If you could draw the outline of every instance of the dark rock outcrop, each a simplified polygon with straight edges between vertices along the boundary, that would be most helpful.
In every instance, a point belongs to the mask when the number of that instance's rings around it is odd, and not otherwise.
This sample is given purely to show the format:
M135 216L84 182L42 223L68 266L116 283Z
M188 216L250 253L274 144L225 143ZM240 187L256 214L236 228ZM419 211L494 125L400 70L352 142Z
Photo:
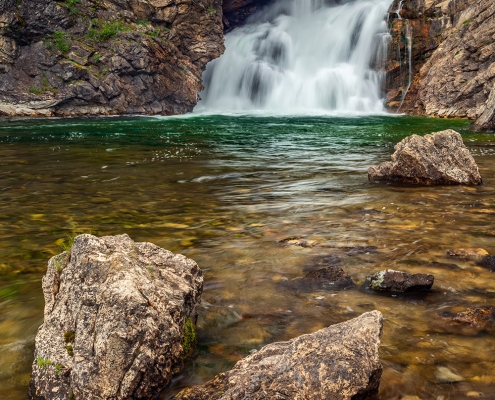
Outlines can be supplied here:
M357 287L350 276L339 267L335 266L329 266L317 270L308 272L305 276L294 279L293 280L281 283L282 286L294 290L306 291L325 290L342 290Z
M388 269L375 273L368 278L366 284L371 289L377 291L384 291L398 293L424 291L430 290L434 282L434 276L430 274L409 274L405 272L392 270Z
M395 152L392 156L392 162L387 162L368 168L368 177L370 181L378 181L383 180L403 183L429 185L480 185L482 181L476 162L463 142L460 134L452 130L446 130L423 136L413 135L405 138L395 146Z
M495 130L495 51L495 3L491 0L411 0L402 2L401 20L392 11L390 23L392 35L392 47L387 68L387 79L388 105L394 111L401 105L399 112L439 117L466 118L474 120L476 129ZM409 31L412 38L412 83L402 104L402 100L408 85L408 57L405 37ZM399 0L395 0L390 11L398 10Z
M202 273L195 262L181 255L176 255L150 243L135 243L126 235L98 237L85 234L75 238L72 249L50 259L47 272L43 280L43 291L45 299L44 322L38 331L29 394L33 399L68 400L151 398L167 383L171 376L182 364L182 358L194 343L194 323L197 317L203 281Z
M247 18L256 12L269 3L274 0L223 0L223 10L224 14L223 18L224 26L225 30L228 31L238 26L242 25Z
M197 101L197 94L202 88L201 75L207 63L221 54L224 50L223 39L222 8L217 0L131 0L124 2L117 0L68 0L63 2L52 0L0 0L0 115L46 115L50 116L124 114L178 114L191 111Z
M218 375L212 380L204 385L183 390L175 398L183 400L209 400L274 399L336 399L371 400L377 395L382 371L378 353L383 322L381 313L377 311L369 312L349 321L334 325L311 334L301 336L286 342L279 342L268 345L237 363L232 370Z
M491 271L489 272L495 272L495 256L485 256L478 264L478 265L488 269Z

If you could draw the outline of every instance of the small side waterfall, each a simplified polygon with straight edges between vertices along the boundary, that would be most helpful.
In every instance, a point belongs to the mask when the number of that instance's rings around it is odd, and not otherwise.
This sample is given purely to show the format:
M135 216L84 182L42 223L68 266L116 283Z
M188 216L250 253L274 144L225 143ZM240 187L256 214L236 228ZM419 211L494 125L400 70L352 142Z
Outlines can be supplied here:
M386 63L388 35L386 16L392 0L351 0L337 6L324 0L279 0L251 18L246 26L234 30L226 36L226 51L224 55L209 64L203 76L205 89L200 95L202 99L195 108L195 112L229 113L259 111L276 114L301 113L326 113L330 114L379 113L384 111L381 89L384 72L379 68Z

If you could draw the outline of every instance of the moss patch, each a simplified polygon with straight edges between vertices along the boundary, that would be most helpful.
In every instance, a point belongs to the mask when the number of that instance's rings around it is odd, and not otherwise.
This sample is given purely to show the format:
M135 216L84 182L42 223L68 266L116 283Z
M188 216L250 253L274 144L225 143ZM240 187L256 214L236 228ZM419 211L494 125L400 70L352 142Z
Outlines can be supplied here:
M65 343L73 343L75 340L75 332L71 331L69 331L64 333L64 337Z
M196 334L194 325L190 318L187 318L184 327L184 333L182 343L182 352L181 357L184 358L192 349L193 348L196 341Z

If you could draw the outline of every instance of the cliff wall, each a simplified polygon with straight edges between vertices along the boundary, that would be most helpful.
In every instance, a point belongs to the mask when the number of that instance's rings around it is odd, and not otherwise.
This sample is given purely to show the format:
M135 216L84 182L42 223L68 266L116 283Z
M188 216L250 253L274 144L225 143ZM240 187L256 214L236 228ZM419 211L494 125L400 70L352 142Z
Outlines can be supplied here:
M401 12L396 12L399 8L399 1L394 2L389 23L392 34L392 40L387 67L387 79L388 105L390 109L409 114L453 118L468 118L475 121L476 129L495 130L495 2L491 0L403 0ZM406 93L409 83L408 36L412 41L411 66L412 73L410 86Z
M197 101L197 92L202 89L201 75L207 63L222 54L224 48L221 1L211 0L0 0L0 115L52 115L56 116L122 114L178 114L191 111Z

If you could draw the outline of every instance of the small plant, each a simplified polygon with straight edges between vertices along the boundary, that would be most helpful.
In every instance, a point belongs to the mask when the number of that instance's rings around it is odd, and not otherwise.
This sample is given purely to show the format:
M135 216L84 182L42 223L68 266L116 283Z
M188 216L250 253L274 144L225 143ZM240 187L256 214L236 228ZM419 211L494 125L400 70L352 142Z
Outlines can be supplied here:
M158 29L156 29L152 31L149 34L149 36L154 37L158 37L159 35L160 30Z
M41 356L37 357L37 365L42 368L46 368L45 367L52 364L52 361L46 358L40 357Z
M212 14L216 14L216 10L214 8L208 7L207 10L208 13Z
M125 31L129 30L129 27L122 21L107 22L100 26L100 22L93 19L91 27L86 35L87 38L95 40L100 43L106 41L115 37L118 32Z
M101 55L99 54L95 54L93 58L94 62L97 63L100 61Z
M190 318L187 318L184 327L184 332L182 344L182 352L181 357L184 357L190 352L194 345L196 341L196 334L194 326Z
M73 15L78 15L79 13L79 9L77 8L77 4L80 3L80 0L66 0L63 4L66 6Z
M140 19L136 21L136 23L137 25L146 26L149 24L149 21L145 20L142 20Z
M102 70L102 73L104 73L108 72L109 68L108 67L104 67Z
M455 56L456 56L460 53L459 49L457 52L456 50Z
M62 369L66 367L65 366L61 364L57 364L59 363L55 364L55 371L57 375L59 375Z
M72 345L67 345L66 348L66 350L69 356L73 357L74 356L74 352L73 347Z
M64 337L65 343L73 343L75 340L75 332L71 331L69 331L64 333Z
M29 93L30 93L37 95L41 95L43 92L43 90L35 87L34 86L29 88Z
M46 43L46 45L49 50L53 50L54 47L63 53L64 53L68 51L70 47L71 42L69 38L67 38L67 33L62 31L55 31Z
M464 21L463 24L466 25L470 23L471 22L473 21L470 19L468 19Z
M153 269L150 267L147 268L147 269L150 274L153 275L154 273Z
M77 234L70 234L72 235L68 235L64 241L60 244L60 246L63 251L70 252L73 246L76 235Z
M52 92L53 94L57 93L57 89L51 86L49 81L47 77L43 74L42 79L42 86L39 88L32 86L29 90L29 92L34 94L36 95L40 95L45 92L48 91Z

